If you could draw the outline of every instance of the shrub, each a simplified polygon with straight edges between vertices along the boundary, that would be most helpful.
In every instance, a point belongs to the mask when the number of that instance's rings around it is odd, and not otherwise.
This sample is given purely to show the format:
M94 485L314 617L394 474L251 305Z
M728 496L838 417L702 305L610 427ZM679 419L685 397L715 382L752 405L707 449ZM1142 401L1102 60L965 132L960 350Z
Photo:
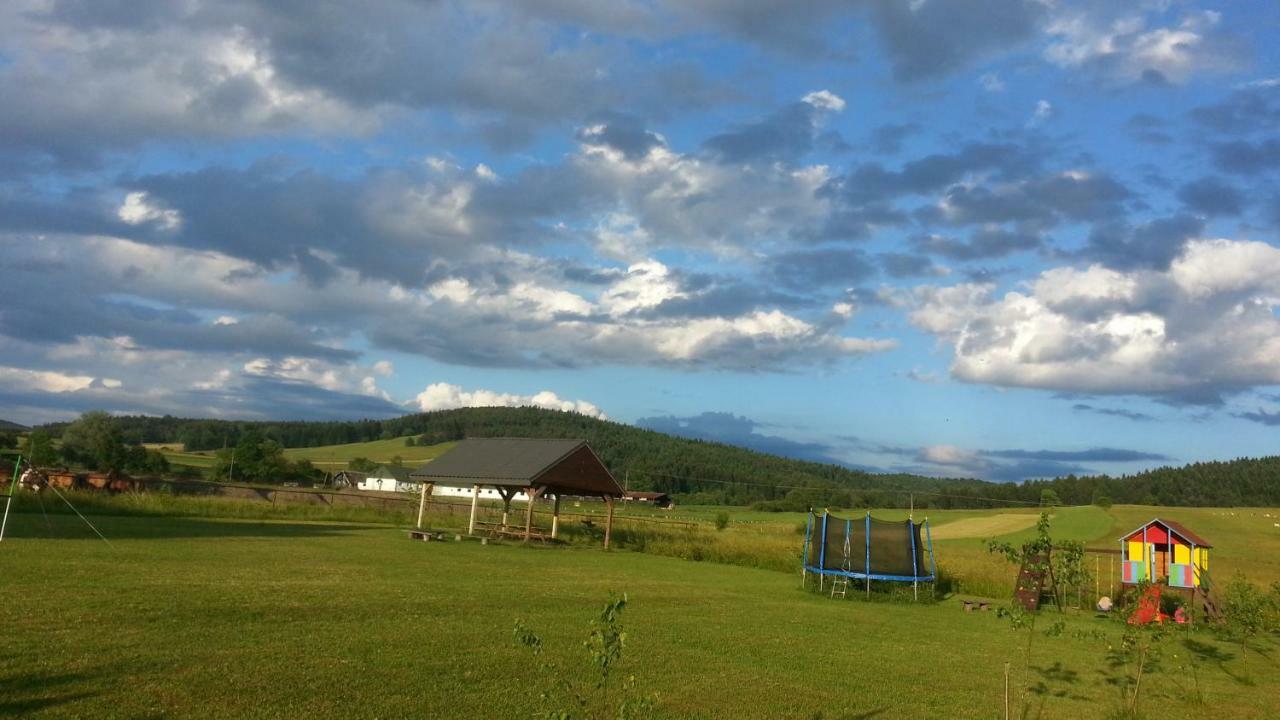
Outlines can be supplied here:
M1231 629L1238 635L1242 648L1247 647L1248 639L1266 630L1271 609L1271 599L1240 574L1236 573L1226 585L1223 594L1223 613Z
M721 531L726 529L731 521L728 513L724 511L720 511L715 515L714 522L716 529Z

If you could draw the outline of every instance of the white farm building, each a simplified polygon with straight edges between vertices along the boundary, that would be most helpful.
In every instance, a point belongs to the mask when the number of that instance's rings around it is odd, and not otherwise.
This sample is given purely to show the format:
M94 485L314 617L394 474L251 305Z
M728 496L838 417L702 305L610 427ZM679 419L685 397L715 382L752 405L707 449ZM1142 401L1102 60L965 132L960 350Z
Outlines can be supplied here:
M384 465L369 473L359 481L358 489L370 491L391 492L415 492L418 488L418 483L410 481L408 469Z

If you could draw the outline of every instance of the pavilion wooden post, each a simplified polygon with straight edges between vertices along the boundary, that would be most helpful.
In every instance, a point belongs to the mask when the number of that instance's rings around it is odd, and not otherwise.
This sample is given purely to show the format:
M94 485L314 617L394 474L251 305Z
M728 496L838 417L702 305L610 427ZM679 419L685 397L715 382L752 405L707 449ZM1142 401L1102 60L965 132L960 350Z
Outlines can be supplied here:
M558 536L558 529L561 494L559 492L555 493L553 511L551 533L551 538L555 540Z
M422 527L423 517L428 496L432 494L434 483L428 482L424 482L422 485L420 503L417 518L416 528L421 529Z
M476 518L480 488L479 482L473 486L473 494L470 512L470 516L468 528L468 535L474 535L475 530Z
M511 503L515 496L520 490L517 488L508 488L501 486L497 486L498 491L503 500L504 505L501 522L501 528L505 531L508 525L510 509Z
M614 499L609 495L604 496L607 507L607 514L605 530L604 545L604 549L609 549L610 544L612 527L614 514Z
M533 512L535 502L546 488L534 488L530 487L525 489L528 500L526 512L526 521L523 542L528 543L531 536Z

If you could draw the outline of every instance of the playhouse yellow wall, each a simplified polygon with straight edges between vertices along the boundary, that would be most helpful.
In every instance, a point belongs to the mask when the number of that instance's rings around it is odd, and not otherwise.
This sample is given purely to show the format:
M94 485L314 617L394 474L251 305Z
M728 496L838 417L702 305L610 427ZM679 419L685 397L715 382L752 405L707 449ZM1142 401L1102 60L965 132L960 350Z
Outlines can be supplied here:
M1190 564L1191 548L1184 545L1175 545L1173 549L1174 551L1174 555L1173 562L1176 564Z
M1145 561L1144 544L1140 541L1129 541L1127 544L1127 559L1131 561Z

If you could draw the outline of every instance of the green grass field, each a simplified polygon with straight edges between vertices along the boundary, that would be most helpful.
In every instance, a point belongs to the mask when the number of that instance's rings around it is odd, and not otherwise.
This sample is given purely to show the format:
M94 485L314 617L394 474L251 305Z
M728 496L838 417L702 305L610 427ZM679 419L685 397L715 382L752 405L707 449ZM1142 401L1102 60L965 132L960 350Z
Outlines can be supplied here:
M452 448L455 443L444 443L428 446L406 446L404 437L359 443L324 446L312 448L290 448L283 452L289 460L309 460L319 468L331 471L345 469L351 460L362 457L380 463L390 463L398 456L405 465L421 463L435 458ZM166 446L160 449L171 464L206 469L214 464L214 451L189 452Z
M90 514L112 546L94 538L74 515L16 514L0 548L0 604L7 609L0 642L0 715L42 718L95 717L287 718L292 717L527 718L542 710L535 696L549 685L511 635L517 617L544 636L547 659L579 677L587 669L581 646L591 617L611 593L627 593L628 646L619 672L636 677L639 689L658 696L657 716L710 718L999 717L1004 662L1013 662L1015 688L1031 684L1030 700L1037 717L1102 717L1119 704L1118 671L1106 664L1106 644L1119 641L1118 624L1071 613L1062 637L1038 637L1030 671L1019 662L1022 637L992 613L966 615L954 601L927 604L835 600L800 590L797 574L586 547L544 548L468 543L412 543L395 527L378 524ZM1146 682L1145 703L1148 717L1271 717L1280 684L1274 639L1247 651L1203 629L1174 639ZM1214 561L1223 567L1271 571L1249 558L1280 546L1256 524L1231 532L1238 510L1177 516L1222 546ZM723 532L698 527L698 539L747 546L761 540L798 547L794 516L769 524L746 515ZM1100 534L1148 519L1150 508L1060 510L1058 524L1066 534ZM977 537L938 542L940 562L980 562ZM976 516L971 511L936 515L938 528Z

